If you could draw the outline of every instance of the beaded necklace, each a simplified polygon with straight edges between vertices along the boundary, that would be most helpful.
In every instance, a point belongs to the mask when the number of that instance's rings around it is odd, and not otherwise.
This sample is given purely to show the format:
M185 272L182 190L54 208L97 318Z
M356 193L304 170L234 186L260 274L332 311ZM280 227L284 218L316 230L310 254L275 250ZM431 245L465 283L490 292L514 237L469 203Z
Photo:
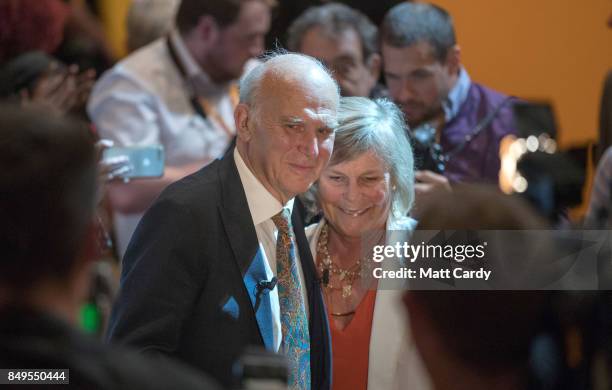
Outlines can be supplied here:
M347 269L342 268L332 262L328 247L329 237L328 223L322 228L317 245L317 251L321 260L318 265L318 269L322 276L322 280L325 288L332 290L342 290L342 296L344 299L349 298L352 294L352 287L354 282L361 277L362 265L362 259L357 260L357 262L349 268ZM331 275L337 276L340 281L339 286L331 282Z

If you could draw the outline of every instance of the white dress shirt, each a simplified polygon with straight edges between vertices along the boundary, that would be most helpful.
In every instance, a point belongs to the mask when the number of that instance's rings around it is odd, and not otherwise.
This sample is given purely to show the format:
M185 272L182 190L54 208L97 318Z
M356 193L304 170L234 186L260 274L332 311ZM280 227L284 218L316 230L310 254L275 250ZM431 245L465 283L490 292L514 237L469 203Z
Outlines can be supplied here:
M294 200L293 198L283 205L264 187L247 166L236 148L233 153L239 175L246 195L248 205L259 243L259 249L263 254L265 260L273 275L277 276L276 246L278 230L271 218L285 208L292 212ZM273 328L273 336L275 351L279 351L282 339L280 312L278 300L278 287L270 292L271 299L275 302L272 306ZM302 295L307 316L309 315L307 293L297 245L294 239L294 244Z
M228 86L213 87L209 79L189 53L179 35L173 31L171 40L178 58L188 74L188 80L181 74L169 53L166 36L136 51L103 74L94 87L88 103L88 113L102 138L113 140L116 146L164 145L166 166L179 166L203 160L213 160L221 156L227 148L235 131L232 97ZM130 214L114 213L116 242L119 255L122 257L142 213ZM206 120L196 113L190 101L194 88L203 95L206 84L214 91L208 93L206 98L226 125L222 126L211 116ZM229 135L226 127L231 130Z

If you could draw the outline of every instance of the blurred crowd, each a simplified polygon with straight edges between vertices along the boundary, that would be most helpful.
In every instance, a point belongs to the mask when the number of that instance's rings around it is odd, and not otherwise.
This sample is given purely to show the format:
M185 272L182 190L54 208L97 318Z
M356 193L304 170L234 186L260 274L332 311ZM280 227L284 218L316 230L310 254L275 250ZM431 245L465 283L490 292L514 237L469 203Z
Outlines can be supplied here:
M595 266L603 280L612 259L612 69L602 85L598 142L580 159L556 147L554 123L524 97L507 95L473 79L463 62L452 15L437 5L414 1L352 2L251 0L132 0L125 23L129 55L117 59L106 35L95 0L0 0L0 226L3 251L0 275L0 369L70 368L70 384L82 388L272 388L274 380L291 389L603 389L612 387L612 303L601 281L598 291L465 291L385 290L367 274L369 260L362 254L374 245L409 241L414 232L499 230L602 231L605 238ZM570 219L568 209L586 203L586 215ZM595 167L591 188L586 188L588 165Z

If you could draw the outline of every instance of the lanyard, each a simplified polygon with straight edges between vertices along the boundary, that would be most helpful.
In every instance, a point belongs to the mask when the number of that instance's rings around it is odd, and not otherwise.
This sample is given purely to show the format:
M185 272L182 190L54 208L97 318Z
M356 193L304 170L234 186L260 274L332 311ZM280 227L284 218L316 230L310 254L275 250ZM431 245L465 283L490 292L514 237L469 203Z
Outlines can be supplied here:
M211 124L211 119L215 121L224 131L230 139L235 135L231 128L224 120L216 108L208 101L205 98L197 96L193 90L190 90L190 95L189 99L192 107L196 113ZM170 39L170 34L166 38L167 47L171 58L185 82L189 82L186 71ZM234 108L238 105L239 96L238 87L233 83L229 88L229 95L232 107Z
M205 99L200 97L196 97L195 99L197 103L202 109L203 113L208 113L209 120L212 119L223 129L230 139L235 135L231 128L224 120L216 108ZM229 95L232 107L235 108L238 103L239 97L238 89L234 83L229 88Z

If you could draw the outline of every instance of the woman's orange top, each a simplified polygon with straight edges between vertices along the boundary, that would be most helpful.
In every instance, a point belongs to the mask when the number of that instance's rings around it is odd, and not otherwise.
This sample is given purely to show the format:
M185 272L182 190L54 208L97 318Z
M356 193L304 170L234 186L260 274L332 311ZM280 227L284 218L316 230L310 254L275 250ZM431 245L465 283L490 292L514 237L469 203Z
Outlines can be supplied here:
M367 390L368 372L369 349L373 315L376 295L376 290L371 290L367 292L357 308L353 318L345 329L341 330L335 327L333 316L328 313L332 340L333 366L333 390Z

